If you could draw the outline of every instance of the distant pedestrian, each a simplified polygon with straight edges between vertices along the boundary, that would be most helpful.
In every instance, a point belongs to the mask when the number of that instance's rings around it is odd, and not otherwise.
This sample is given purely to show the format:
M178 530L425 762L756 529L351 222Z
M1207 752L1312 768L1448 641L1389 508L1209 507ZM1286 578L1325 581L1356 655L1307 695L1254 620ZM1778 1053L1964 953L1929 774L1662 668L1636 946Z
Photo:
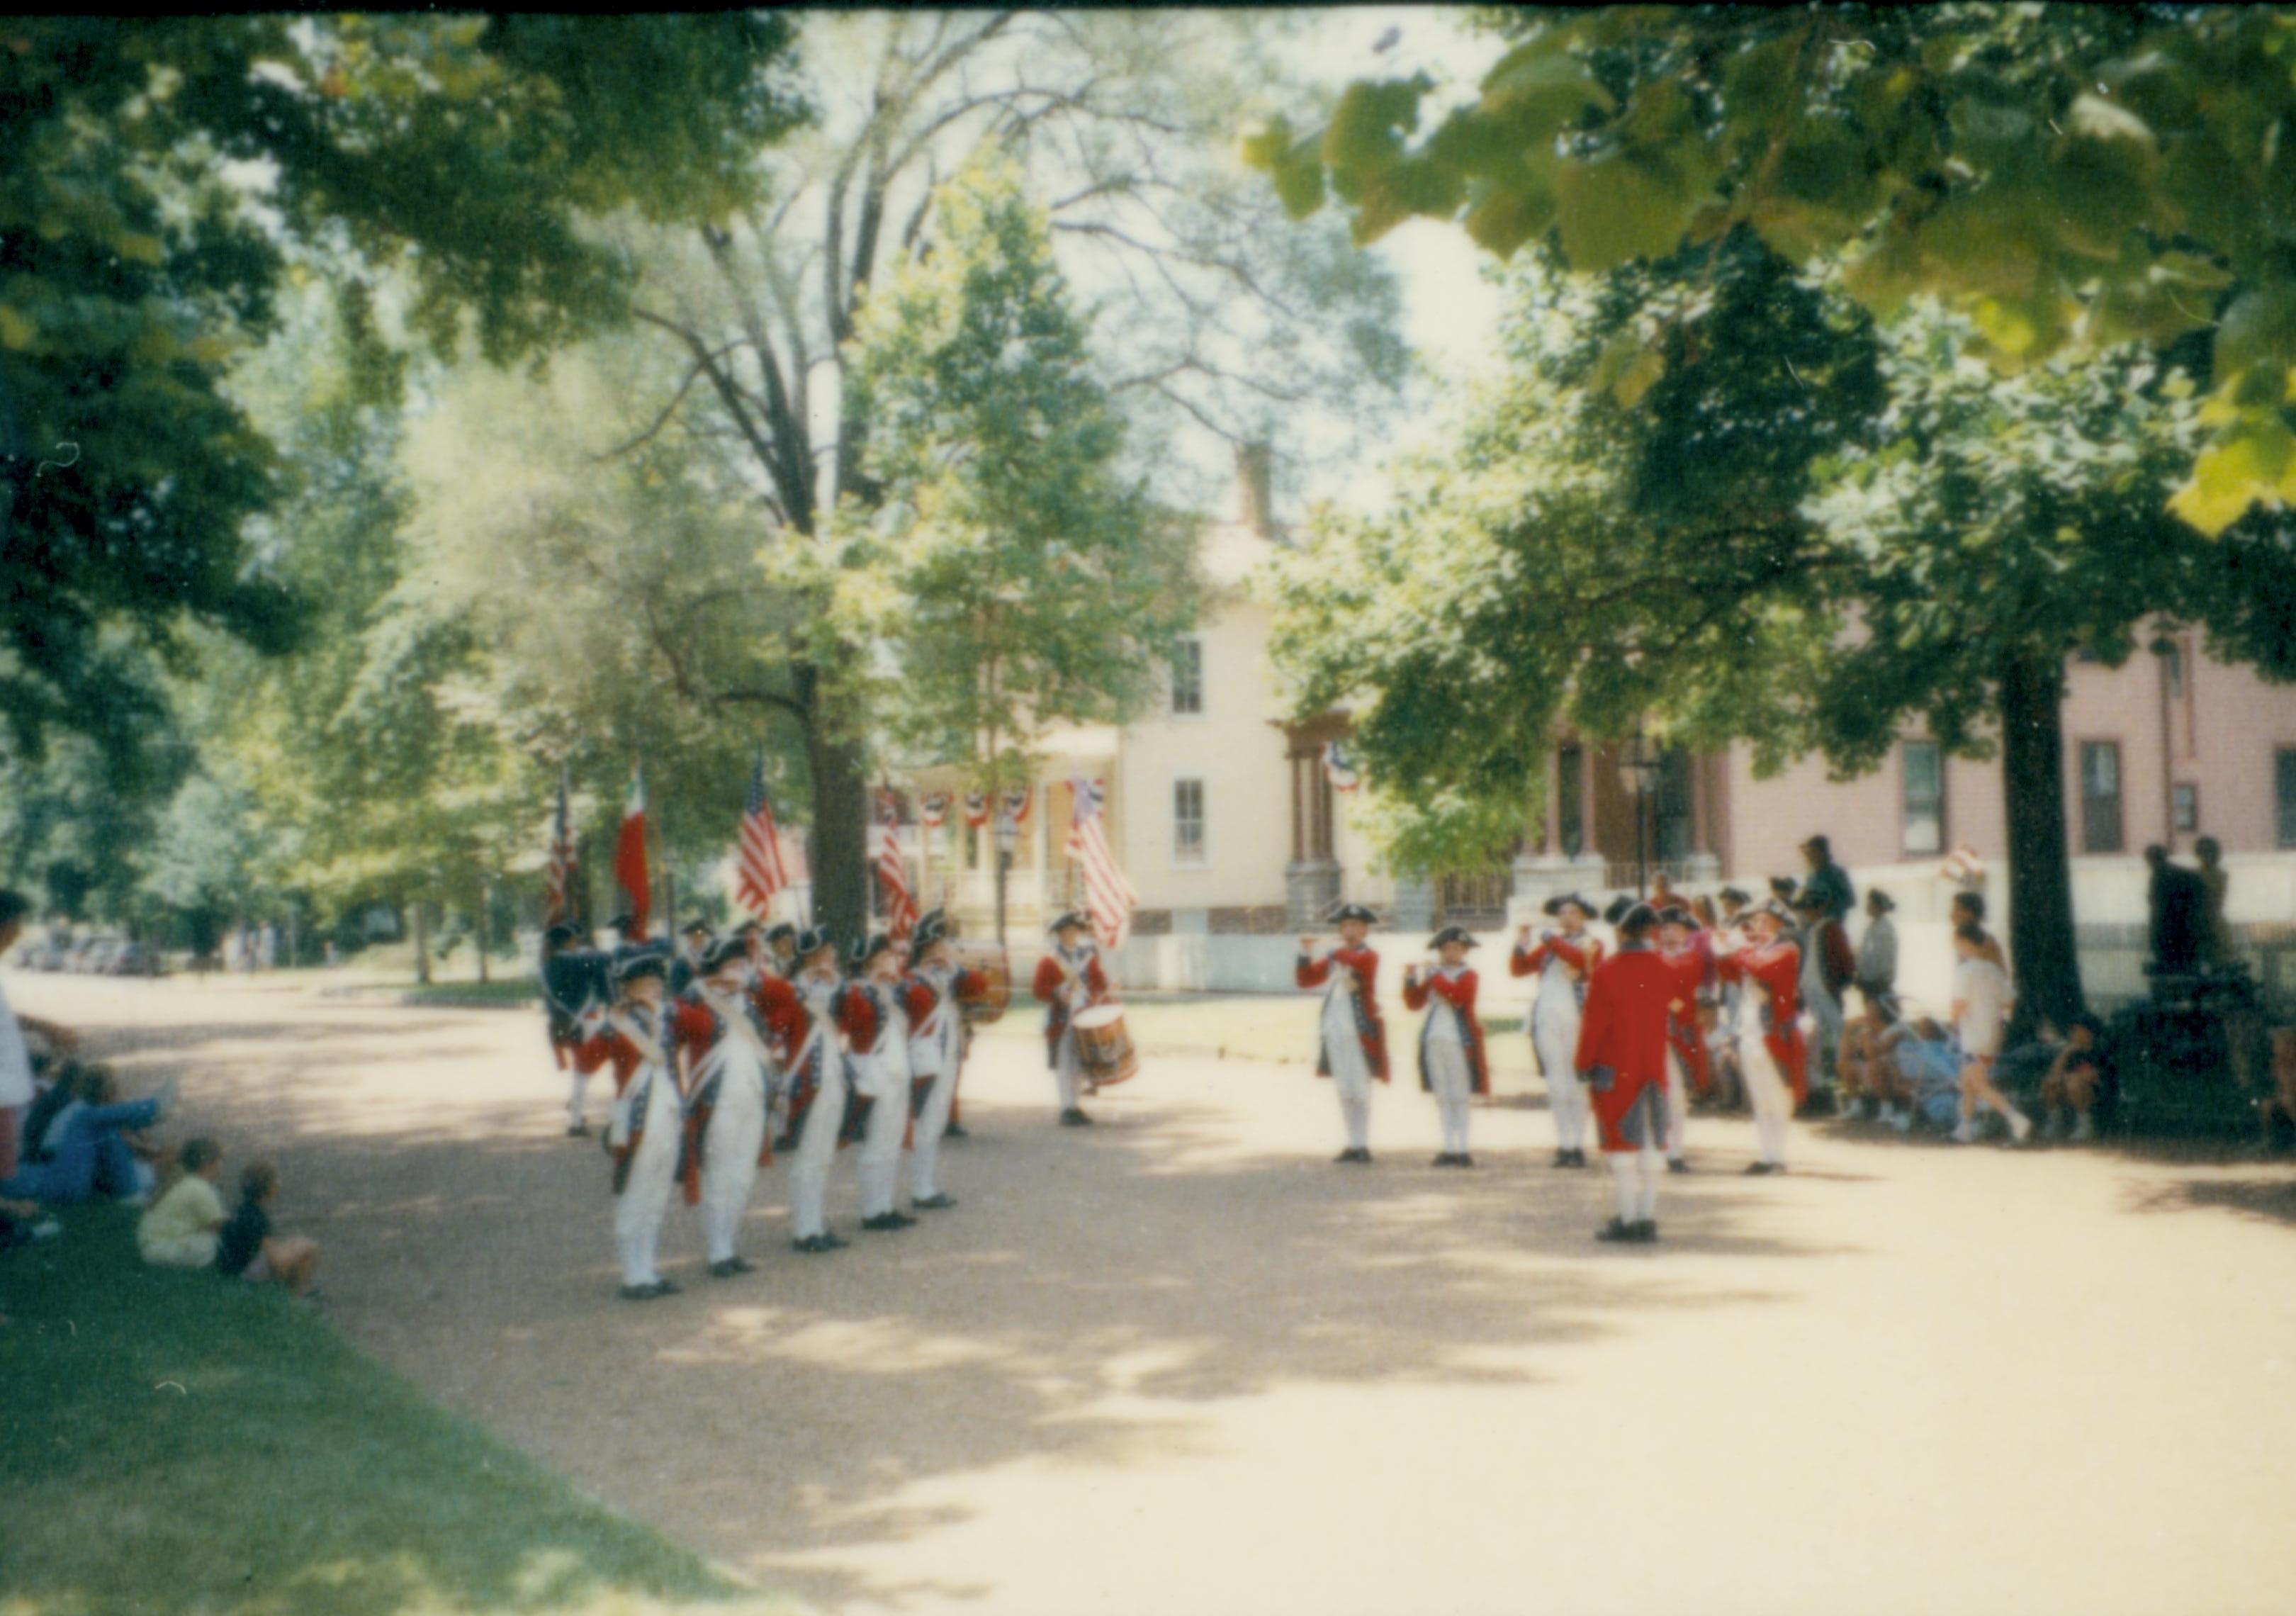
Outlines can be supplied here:
M1824 914L1835 922L1844 922L1855 907L1855 893L1847 873L1833 860L1828 836L1815 833L1800 847L1808 871L1800 891L1804 898L1816 898Z
M2194 853L2199 865L2198 875L2203 890L2203 913L2206 951L2212 965L2220 970L2230 968L2238 956L2226 912L2229 877L2223 866L2221 845L2213 837L2202 837L2194 843Z
M2014 1142L2021 1144L2031 1130L2031 1122L2004 1095L1993 1080L1993 1068L1999 1054L2008 998L2008 982L2000 967L1983 956L1986 935L1975 923L1964 923L1954 935L1958 961L1954 981L1953 1015L1959 1038L1963 1065L1960 1121L1953 1138L1958 1143L1970 1143L1976 1137L1975 1112L1980 1102L1994 1107L2007 1121Z

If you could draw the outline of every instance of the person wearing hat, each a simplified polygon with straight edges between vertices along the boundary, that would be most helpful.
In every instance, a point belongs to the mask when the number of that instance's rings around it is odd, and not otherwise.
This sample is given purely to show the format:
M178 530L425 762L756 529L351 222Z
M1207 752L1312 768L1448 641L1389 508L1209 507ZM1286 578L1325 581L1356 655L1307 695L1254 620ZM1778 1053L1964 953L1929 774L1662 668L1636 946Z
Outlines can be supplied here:
M878 932L856 947L853 956L856 974L837 998L836 1021L846 1039L852 1088L852 1130L859 1136L862 1227L869 1232L888 1232L912 1226L916 1220L897 1208L900 1154L909 1122L908 1021L900 990L903 955L888 935Z
M768 957L765 963L767 966L785 978L794 975L798 966L798 945L800 934L796 927L787 923L778 923L763 933Z
M1658 911L1658 952L1674 983L1674 992L1669 1003L1667 1100L1669 1116L1668 1171L1680 1173L1689 1172L1685 1152L1686 1129L1691 1094L1704 1094L1710 1085L1708 1050L1698 1014L1700 997L1714 968L1709 951L1698 945L1699 930L1694 916L1685 907L1674 906Z
M1595 913L1591 901L1574 892L1549 898L1542 912L1557 921L1557 927L1542 930L1535 945L1528 923L1520 930L1508 965L1512 977L1538 977L1529 1021L1530 1038L1548 1095L1556 1139L1555 1167L1587 1166L1584 1144L1590 1113L1587 1088L1574 1063L1587 980L1603 956L1603 944L1586 931Z
M787 1124L775 1148L791 1153L790 1199L793 1249L805 1255L826 1253L847 1244L825 1226L825 1188L847 1112L847 1077L834 1017L841 986L834 942L825 929L814 927L793 939L799 968L792 979L762 978L755 989L770 1032L784 1053L782 1103Z
M1450 924L1431 939L1439 963L1423 979L1416 965L1406 967L1402 994L1406 1008L1427 1011L1419 1046L1423 1090L1433 1095L1439 1106L1443 1144L1432 1164L1439 1168L1472 1168L1469 1139L1472 1096L1488 1094L1488 1071L1482 1030L1475 1013L1478 974L1465 964L1467 951L1478 945L1464 927Z
M938 1150L944 1133L965 1051L965 1032L960 1004L988 991L988 979L980 972L961 970L947 936L943 915L938 909L922 919L911 945L911 968L901 987L910 1029L909 1062L912 1078L912 1210L942 1210L954 1205L954 1200L938 1188Z
M1110 992L1109 980L1086 918L1071 911L1058 917L1050 928L1055 946L1039 959L1032 985L1033 997L1047 1006L1045 1031L1050 1068L1055 1077L1060 1123L1065 1126L1088 1126L1092 1120L1079 1106L1079 1056L1071 1024L1078 1013L1106 1001Z
M615 967L618 999L582 1049L593 1066L611 1064L617 1095L604 1144L612 1158L616 1245L622 1271L621 1299L641 1302L672 1293L679 1287L661 1277L656 1267L660 1232L673 1188L683 1176L685 1096L679 1086L669 1019L663 1004L667 964L659 954L645 950L623 958Z
M577 1056L585 1040L583 1022L586 1013L603 1010L611 995L604 955L579 947L581 931L570 923L551 925L543 939L540 980L547 1037L557 1069L570 1076L567 1135L577 1138L588 1136L585 1103L591 1072Z
M669 967L668 991L672 998L684 996L702 972L702 958L712 939L712 930L707 922L696 917L690 920L681 931L676 948Z
M692 1098L688 1113L688 1201L699 1202L710 1276L724 1280L753 1268L735 1251L758 1169L772 1161L768 1126L773 1068L768 1033L758 1015L745 939L736 936L713 942L704 953L700 977L674 1009L675 1032L686 1063L686 1090Z
M1755 1175L1784 1171L1788 1118L1806 1089L1806 1055L1798 1019L1801 967L1800 949L1787 932L1792 919L1784 905L1775 900L1751 912L1746 921L1749 940L1717 954L1717 967L1724 981L1742 984L1754 1014L1750 1023L1742 1022L1736 1051L1757 1128L1759 1159L1745 1170Z
M1842 922L1829 911L1824 896L1806 887L1796 905L1801 925L1801 992L1803 1003L1813 1019L1816 1034L1811 1059L1813 1112L1832 1110L1845 1023L1844 997L1856 972L1856 958Z
M1655 1210L1661 1156L1669 1137L1669 1020L1677 988L1675 976L1650 943L1659 918L1647 904L1635 902L1618 919L1619 950L1595 968L1589 980L1574 1062L1588 1077L1603 1153L1611 1179L1615 1214L1596 1235L1606 1242L1648 1243L1658 1238Z
M1302 937L1294 977L1300 989L1325 988L1319 1024L1320 1045L1317 1074L1333 1080L1340 1101L1347 1142L1335 1161L1368 1166L1372 1161L1368 1140L1372 1080L1390 1080L1386 1036L1376 997L1377 953L1367 945L1374 915L1364 906L1347 904L1335 910L1340 945L1318 959L1313 937Z

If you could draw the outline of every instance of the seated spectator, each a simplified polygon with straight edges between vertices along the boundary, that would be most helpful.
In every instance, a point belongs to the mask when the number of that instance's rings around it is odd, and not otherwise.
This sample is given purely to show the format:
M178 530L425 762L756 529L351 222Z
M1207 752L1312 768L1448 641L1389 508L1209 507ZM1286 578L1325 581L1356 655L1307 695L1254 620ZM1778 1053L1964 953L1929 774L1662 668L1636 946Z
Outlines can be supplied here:
M2066 1040L2057 1053L2040 1085L2040 1100L2046 1115L2043 1136L2087 1142L2094 1137L2092 1111L2104 1078L2100 1044L2102 1029L2095 1017L2084 1013L2073 1018Z
M270 1164L260 1162L249 1165L241 1175L241 1202L219 1236L214 1261L217 1273L254 1282L276 1281L299 1296L310 1292L320 1255L318 1244L308 1238L273 1236L266 1206L276 1191L277 1175Z
M1878 994L1867 999L1863 1015L1846 1027L1842 1068L1845 1117L1855 1121L1866 1115L1870 1101L1872 1119L1903 1128L1902 1115L1911 1104L1912 1092L1904 1080L1893 1053L1898 1041L1889 1036L1901 1026L1900 1007L1893 997Z
M134 1136L161 1120L175 1103L175 1082L171 1078L154 1096L133 1103L115 1104L111 1074L103 1067L77 1067L55 1086L63 1101L45 1112L43 1132L24 1141L28 1161L12 1177L0 1181L0 1196L31 1199L53 1205L78 1203L101 1194L140 1202L157 1182L153 1172L138 1156Z
M215 1261L220 1233L228 1219L216 1185L220 1177L223 1152L215 1140L201 1136L187 1142L181 1152L182 1176L139 1219L136 1242L144 1261L157 1265L194 1268L209 1267Z
M1890 1113L1888 1120L1900 1131L1909 1131L1917 1122L1943 1133L1954 1129L1960 1118L1961 1062L1957 1049L1947 1031L1934 1020L1924 1017L1910 1022L1902 1021L1882 1035L1881 1047L1895 1070L1896 1087L1905 1108Z

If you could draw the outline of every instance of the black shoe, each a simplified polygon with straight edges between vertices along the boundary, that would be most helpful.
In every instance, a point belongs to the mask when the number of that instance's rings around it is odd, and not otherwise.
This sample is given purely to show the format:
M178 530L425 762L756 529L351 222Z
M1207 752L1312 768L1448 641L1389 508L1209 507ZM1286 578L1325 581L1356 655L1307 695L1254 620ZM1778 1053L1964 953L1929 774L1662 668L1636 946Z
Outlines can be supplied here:
M824 1250L833 1251L847 1248L850 1243L831 1232L825 1232L819 1237L824 1243Z
M1658 1240L1658 1227L1654 1219L1642 1219L1629 1226L1633 1242L1640 1243L1652 1243Z
M800 1254L813 1255L824 1252L830 1249L820 1235L798 1238L792 1241L792 1250Z
M792 1130L774 1140L771 1147L774 1153L777 1155L785 1154L794 1150L798 1142L796 1133Z
M658 1284L623 1284L618 1291L619 1299L626 1301L641 1302L653 1300L665 1293Z
M968 1131L959 1123L952 1121L946 1125L943 1131L943 1138L965 1138L970 1136Z
M956 1204L954 1199L943 1192L931 1195L912 1200L912 1210L934 1210L950 1209Z
M896 1231L914 1226L917 1220L896 1210L883 1213L864 1219L861 1227L869 1232L886 1232Z
M1762 1161L1757 1161L1748 1165L1744 1171L1744 1176L1767 1176L1777 1170L1772 1164Z
M1438 1169L1447 1168L1456 1165L1456 1157L1448 1152L1437 1154L1432 1160L1431 1166Z
M1455 1158L1454 1165L1461 1169L1472 1169L1475 1164L1471 1153L1460 1153Z
M754 1266L737 1257L715 1262L709 1265L708 1271L711 1277L721 1280L727 1279L754 1271Z
M1610 1243L1633 1243L1637 1237L1636 1231L1638 1226L1614 1217L1595 1234L1596 1240Z
M1554 1153L1553 1166L1557 1169L1570 1168L1576 1164L1573 1159L1576 1153L1567 1149L1558 1148Z
M1685 1159L1678 1158L1668 1158L1668 1172L1674 1174L1687 1174L1692 1170Z
M1092 1119L1079 1108L1071 1107L1062 1112L1059 1120L1062 1126L1078 1127L1092 1125Z
M665 1278L656 1280L654 1288L658 1295L666 1296L678 1293L682 1287Z
M589 1136L589 1130L585 1121L578 1121L569 1125L565 1136L578 1138Z

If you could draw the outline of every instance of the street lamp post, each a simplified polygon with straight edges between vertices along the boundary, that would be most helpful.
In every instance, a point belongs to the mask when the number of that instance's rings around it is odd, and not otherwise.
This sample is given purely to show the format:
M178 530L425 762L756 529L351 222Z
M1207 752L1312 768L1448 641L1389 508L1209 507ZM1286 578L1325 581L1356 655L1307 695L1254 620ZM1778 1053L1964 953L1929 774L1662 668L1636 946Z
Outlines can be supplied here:
M1656 783L1660 767L1660 749L1638 729L1631 742L1620 751L1618 765L1621 783L1634 797L1638 898L1648 898L1648 857L1645 833L1646 807Z
M996 863L996 924L997 942L1001 947L1005 943L1007 884L1018 837L1018 828L1011 815L1000 803L997 810L995 829Z

